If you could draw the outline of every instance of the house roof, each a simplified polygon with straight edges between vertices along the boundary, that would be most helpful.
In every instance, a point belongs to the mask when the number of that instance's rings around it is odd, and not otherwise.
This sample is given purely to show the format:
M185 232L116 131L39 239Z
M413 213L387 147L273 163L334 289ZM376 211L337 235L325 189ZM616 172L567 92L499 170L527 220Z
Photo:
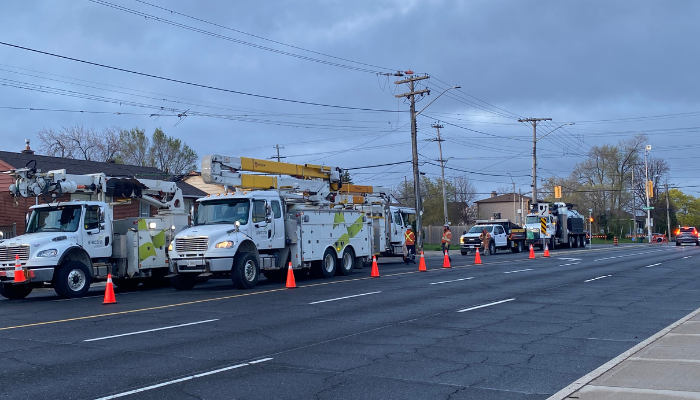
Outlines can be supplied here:
M65 169L67 173L74 174L82 174L103 173L108 176L120 177L127 176L138 178L151 179L166 179L170 176L157 168L115 163L91 161L38 155L34 154L0 151L0 160L8 164L13 168L22 168L32 161L36 161L36 168L42 172L47 172L51 170ZM177 185L182 191L184 197L201 197L206 196L206 193L182 181L178 181Z
M484 203L499 203L503 202L507 203L520 202L521 197L525 201L531 200L531 198L527 196L521 196L518 194L513 193L504 194L476 201L475 203L481 204Z

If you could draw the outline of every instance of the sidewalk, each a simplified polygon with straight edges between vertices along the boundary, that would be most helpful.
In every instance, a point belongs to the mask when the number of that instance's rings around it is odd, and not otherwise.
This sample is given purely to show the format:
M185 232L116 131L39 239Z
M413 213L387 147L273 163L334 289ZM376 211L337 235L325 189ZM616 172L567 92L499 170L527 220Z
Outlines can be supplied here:
M577 399L582 400L647 400L700 399L700 308L585 376L550 397L549 400Z

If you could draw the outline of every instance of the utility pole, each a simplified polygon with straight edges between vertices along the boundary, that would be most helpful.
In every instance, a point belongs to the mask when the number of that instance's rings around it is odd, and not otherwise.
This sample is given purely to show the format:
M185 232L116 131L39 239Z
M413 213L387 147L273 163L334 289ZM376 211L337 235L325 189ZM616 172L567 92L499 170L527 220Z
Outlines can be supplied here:
M667 242L670 246L671 229L670 220L670 212L669 197L668 180L666 180L666 185L665 183L666 191L667 219Z
M420 195L420 176L418 162L417 135L415 100L415 96L429 94L430 90L426 89L415 91L414 82L430 78L428 75L419 77L410 77L406 79L394 82L398 85L406 83L409 83L409 92L394 96L398 98L404 97L409 99L410 103L411 125L412 158L414 186L415 205L416 215L416 246L418 251L422 250L422 226L421 221L422 207L422 203Z
M277 161L280 162L282 158L287 158L283 156L280 156L280 149L284 149L284 146L280 146L279 144L276 145L272 147L275 148L276 148L277 154L276 156L270 157L271 158L277 158Z
M528 122L532 124L533 128L533 150L532 155L533 159L532 168L532 175L533 181L532 185L533 191L532 189L533 204L537 204L537 186L536 169L537 165L536 152L537 135L536 130L537 126L537 122L544 121L551 121L553 118L527 118L523 119L518 119L518 122Z
M433 140L438 142L440 158L441 173L442 179L443 204L444 208L444 224L449 224L446 192L446 188L444 172L444 164L446 160L443 159L441 147L441 142L443 141L440 136L440 129L445 127L443 125L437 124L432 124L431 127L436 128L437 132L437 139Z
M632 172L632 190L633 204L632 208L633 226L633 231L632 233L633 237L633 241L637 242L636 241L637 230L636 225L636 193L634 181L634 167L633 165Z
M647 221L647 229L648 243L651 243L651 224L649 195L650 195L648 188L648 168L647 155L651 149L651 145L646 145L645 152L645 179L646 177L645 186L646 201Z
M511 174L509 173L508 173L511 179L513 186L513 193L512 191L513 201L514 211L513 222L514 220L516 224L517 223L516 210L516 206L515 189L515 185Z

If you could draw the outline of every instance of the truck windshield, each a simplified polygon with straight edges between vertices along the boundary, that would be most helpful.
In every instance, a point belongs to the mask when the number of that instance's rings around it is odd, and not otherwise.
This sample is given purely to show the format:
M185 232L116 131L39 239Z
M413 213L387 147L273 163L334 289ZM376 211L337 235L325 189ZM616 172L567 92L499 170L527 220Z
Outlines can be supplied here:
M82 207L74 205L66 206L39 208L33 210L25 233L46 232L56 231L67 232L76 232L79 228Z
M536 224L540 222L540 220L539 216L527 216L526 219L526 224Z
M193 223L195 225L218 224L233 224L237 221L242 225L248 224L250 205L250 199L222 199L203 202L199 204Z
M486 229L487 232L492 233L493 229L493 226L490 225L486 226L481 225L483 226L476 225L478 226L474 226L467 232L470 233L481 233L483 229Z

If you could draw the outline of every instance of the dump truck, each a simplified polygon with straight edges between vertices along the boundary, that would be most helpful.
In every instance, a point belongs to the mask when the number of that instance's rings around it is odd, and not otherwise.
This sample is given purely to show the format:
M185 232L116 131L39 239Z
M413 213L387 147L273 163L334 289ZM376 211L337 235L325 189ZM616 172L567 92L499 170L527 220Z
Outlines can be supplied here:
M542 250L546 244L551 249L558 245L570 248L585 247L586 240L585 221L584 217L574 209L575 205L561 202L543 203L535 204L533 212L527 214L525 227L527 236L527 244L537 247Z

